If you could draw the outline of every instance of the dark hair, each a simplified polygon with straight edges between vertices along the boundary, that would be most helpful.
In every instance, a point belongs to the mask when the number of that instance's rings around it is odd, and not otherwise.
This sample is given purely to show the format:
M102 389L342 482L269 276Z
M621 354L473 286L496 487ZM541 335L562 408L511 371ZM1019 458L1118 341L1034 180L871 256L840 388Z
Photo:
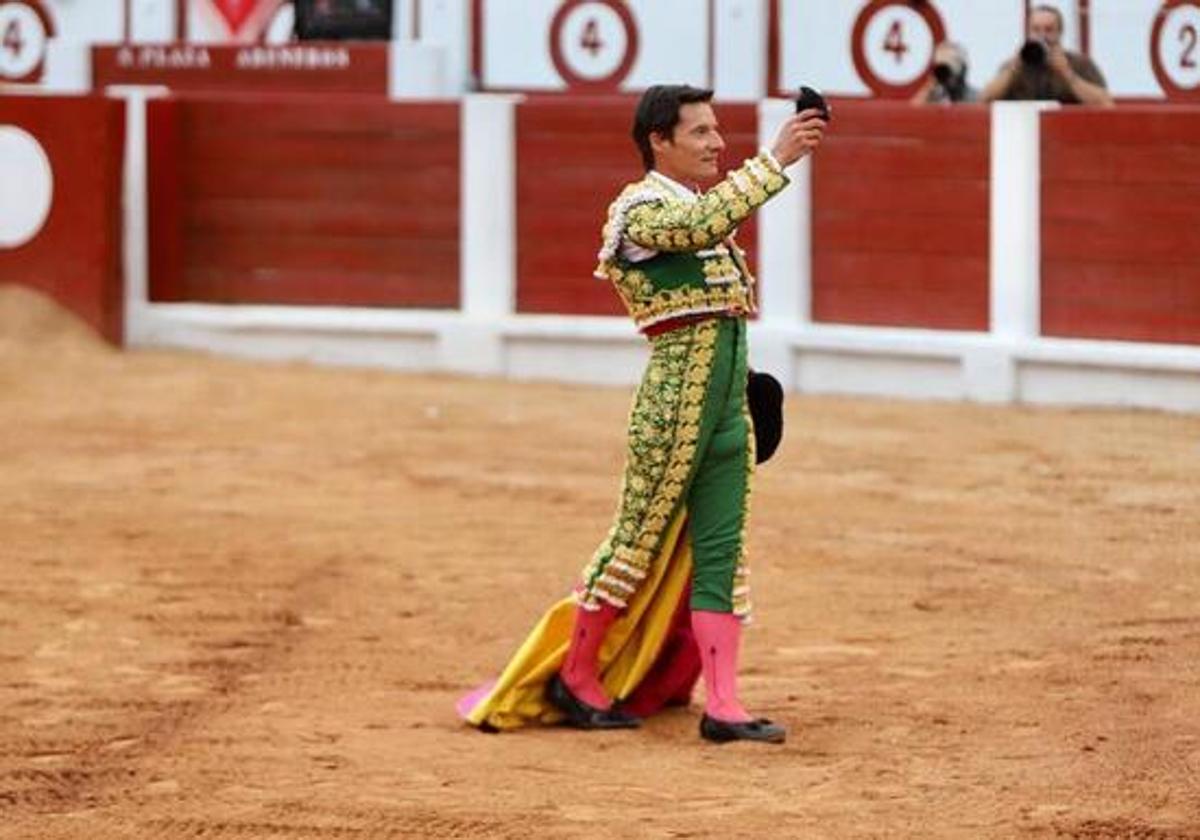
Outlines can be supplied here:
M632 131L632 138L640 151L646 171L654 169L654 156L649 137L654 133L670 138L679 120L679 111L682 105L701 102L706 103L712 100L713 91L684 85L655 85L645 91L636 109Z
M1046 4L1034 5L1030 10L1030 16L1037 12L1049 12L1055 17L1058 25L1058 30L1060 34L1065 33L1065 19L1060 9L1054 6Z

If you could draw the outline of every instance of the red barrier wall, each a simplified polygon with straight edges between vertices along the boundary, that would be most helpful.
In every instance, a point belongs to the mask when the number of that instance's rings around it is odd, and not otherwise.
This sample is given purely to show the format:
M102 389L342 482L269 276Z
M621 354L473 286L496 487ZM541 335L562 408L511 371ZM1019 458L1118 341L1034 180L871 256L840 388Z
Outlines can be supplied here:
M121 264L121 207L124 137L124 105L120 101L97 97L17 97L0 97L0 125L13 125L31 134L43 148L53 172L53 200L43 228L27 243L15 248L0 247L0 282L23 284L43 291L98 330L106 339L120 344L123 333L123 298Z
M833 127L813 164L813 264L812 315L817 322L945 329L987 330L989 325L989 113L984 107L916 108L907 103L836 102Z
M628 98L595 99L545 97L529 99L516 107L517 312L604 315L624 314L624 309L610 283L592 277L607 207L625 184L642 176L641 158L629 135L636 99ZM717 104L716 109L727 146L722 165L733 166L757 151L757 108L751 104ZM738 230L739 244L753 255L756 233L753 221Z
M1041 321L1043 334L1050 336L1200 344L1200 110L1159 106L1102 111L1064 109L1042 115Z
M455 103L398 104L340 98L175 98L152 101L148 110L151 300L447 308L459 304L459 106Z

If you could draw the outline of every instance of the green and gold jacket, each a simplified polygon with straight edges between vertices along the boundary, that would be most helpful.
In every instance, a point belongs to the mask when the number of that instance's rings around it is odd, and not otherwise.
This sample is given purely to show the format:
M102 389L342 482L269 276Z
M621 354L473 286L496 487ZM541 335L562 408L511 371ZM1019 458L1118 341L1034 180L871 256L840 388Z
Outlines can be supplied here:
M695 198L681 196L666 179L654 172L626 186L609 208L595 276L612 282L639 330L680 316L725 312L744 315L755 311L754 281L741 251L731 237L736 228L758 207L785 187L789 180L772 157L764 151L729 172L723 180ZM622 251L626 241L646 253L646 258L633 261Z

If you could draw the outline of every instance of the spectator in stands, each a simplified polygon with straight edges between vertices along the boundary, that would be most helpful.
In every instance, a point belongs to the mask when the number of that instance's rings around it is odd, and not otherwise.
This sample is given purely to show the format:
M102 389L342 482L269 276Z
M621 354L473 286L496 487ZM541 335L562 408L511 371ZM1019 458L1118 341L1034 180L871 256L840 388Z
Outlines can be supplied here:
M1016 55L1002 66L996 77L983 89L982 98L985 102L1000 100L1053 100L1066 104L1080 104L1106 106L1114 104L1101 71L1089 57L1066 49L1061 44L1064 28L1064 20L1061 12L1053 6L1037 5L1031 11L1028 24L1028 38Z
M979 98L979 91L968 83L968 62L966 50L961 45L951 41L944 41L935 48L931 70L926 80L910 100L914 104L946 104L962 102L977 102Z

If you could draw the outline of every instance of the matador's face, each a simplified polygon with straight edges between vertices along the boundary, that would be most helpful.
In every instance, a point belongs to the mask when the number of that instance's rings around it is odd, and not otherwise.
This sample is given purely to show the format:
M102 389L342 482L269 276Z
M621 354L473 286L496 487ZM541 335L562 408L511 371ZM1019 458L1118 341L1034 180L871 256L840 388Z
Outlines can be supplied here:
M655 158L655 170L685 185L713 181L719 174L720 156L725 147L725 143L719 132L717 118L709 103L686 103L679 108L679 121L669 139L657 134L652 134L650 139Z

